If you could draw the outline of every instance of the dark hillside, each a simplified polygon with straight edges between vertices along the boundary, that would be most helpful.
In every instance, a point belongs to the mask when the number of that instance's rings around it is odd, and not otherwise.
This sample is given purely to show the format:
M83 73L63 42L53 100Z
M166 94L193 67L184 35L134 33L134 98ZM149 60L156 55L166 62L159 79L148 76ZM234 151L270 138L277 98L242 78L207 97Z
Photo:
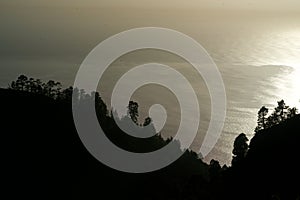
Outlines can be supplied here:
M245 199L276 199L278 196L281 199L295 199L300 197L300 166L299 162L300 152L300 147L299 143L300 139L300 115L298 115L286 121L267 129L259 131L251 140L248 153L243 163L238 166L234 167L229 170L227 180L229 185L226 190L234 189L233 196L237 199L242 197Z
M5 176L4 180L6 187L19 192L8 192L12 195L33 197L34 196L38 197L45 194L54 196L61 195L78 197L95 196L110 196L111 198L134 199L180 199L185 190L184 187L191 181L197 180L193 187L197 188L190 195L195 195L195 192L200 193L206 193L201 186L207 182L207 165L197 158L193 152L187 152L177 161L168 167L153 173L141 174L129 174L116 171L105 166L92 157L86 150L82 144L78 136L73 122L71 106L69 102L53 100L54 99L42 95L20 91L1 89L0 92L3 151L5 152L5 157L2 163L5 165L3 172ZM157 138L158 142L162 143L164 139ZM107 134L117 135L116 132Z
M3 154L1 179L4 186L3 190L11 197L33 198L54 197L80 198L121 199L268 199L295 199L300 196L299 170L300 140L300 116L298 115L268 129L258 131L251 141L249 150L244 160L237 165L229 168L222 168L217 161L213 161L208 165L202 162L193 151L186 151L182 157L169 166L158 171L144 174L130 174L116 171L103 165L91 156L80 141L74 126L70 101L66 99L55 99L39 94L16 90L0 89L2 149ZM99 113L100 118L105 119L103 125L107 135L111 139L117 144L129 144L124 148L133 149L138 141L126 136L118 129L110 116ZM161 136L157 136L138 146L137 152L149 150L151 146L159 147L168 143Z

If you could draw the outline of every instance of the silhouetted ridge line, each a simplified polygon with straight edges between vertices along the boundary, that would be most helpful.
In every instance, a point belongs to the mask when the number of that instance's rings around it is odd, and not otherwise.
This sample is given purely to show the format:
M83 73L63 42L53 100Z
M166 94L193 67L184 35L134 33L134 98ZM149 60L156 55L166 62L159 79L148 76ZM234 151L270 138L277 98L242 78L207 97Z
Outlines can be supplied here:
M78 136L74 125L72 113L72 93L78 94L78 103L94 100L99 120L108 138L117 145L128 150L138 152L145 152L158 149L169 143L172 138L164 139L159 133L145 140L132 137L122 132L118 127L112 117L113 112L109 112L99 93L87 94L83 91L70 87L66 89L59 88L60 84L54 81L43 83L37 79L30 79L21 75L9 89L0 89L1 123L2 144L4 155L2 160L4 189L11 197L33 198L50 197L83 198L138 199L247 199L300 199L300 193L298 181L300 180L299 163L300 148L299 144L300 128L300 115L296 115L297 109L287 107L283 101L279 101L273 113L268 117L268 108L262 107L258 113L258 128L256 128L254 137L250 141L243 132L233 142L233 154L232 167L221 166L217 160L213 160L208 164L204 163L195 152L188 150L175 162L163 169L154 172L142 174L130 174L117 171L105 166L88 153ZM129 102L127 120L131 120L143 129L143 127L151 124L151 118L146 118L142 124L138 124L138 102ZM179 143L177 151L181 151Z

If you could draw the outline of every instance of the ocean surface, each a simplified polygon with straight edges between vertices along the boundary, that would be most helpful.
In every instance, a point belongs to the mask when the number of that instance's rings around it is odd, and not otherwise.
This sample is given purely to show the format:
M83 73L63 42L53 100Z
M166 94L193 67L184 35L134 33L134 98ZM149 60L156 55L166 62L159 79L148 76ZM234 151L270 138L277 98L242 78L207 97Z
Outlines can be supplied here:
M200 43L212 57L221 73L225 86L227 98L227 109L226 119L222 133L215 147L205 160L216 159L223 164L230 164L231 154L234 138L240 133L245 133L250 139L253 135L257 117L257 112L262 105L272 109L276 106L278 100L284 99L287 105L300 108L300 21L298 16L283 16L279 14L266 17L262 14L253 16L249 15L240 17L230 16L201 17L201 15L186 15L178 20L173 20L165 13L148 19L140 13L141 19L137 19L128 14L127 18L111 21L109 13L99 14L100 18L106 17L104 22L94 17L86 17L89 15L97 16L93 12L67 11L69 17L64 17L66 12L58 10L52 20L49 10L39 13L42 17L33 21L37 24L28 26L29 30L21 36L17 34L32 20L34 15L26 9L22 11L23 20L6 23L3 17L0 21L4 30L1 34L2 43L0 59L0 86L5 87L20 74L24 74L44 80L53 79L62 82L65 87L72 85L78 69L85 56L100 42L111 35L130 28L146 26L155 26L169 28L185 33ZM191 148L198 152L209 123L210 115L210 97L204 81L189 64L177 56L166 52L151 50L144 50L139 52L132 52L117 59L105 73L100 82L99 87L100 92L105 101L110 104L111 92L115 83L122 74L131 68L144 63L155 62L169 65L184 75L190 82L196 92L200 104L201 118L198 134ZM180 119L180 115L178 102L173 94L164 87L147 85L138 89L132 98L140 103L141 120L148 115L148 110L151 104L155 103L162 104L168 113L168 117L165 126L160 133L166 137L173 136L176 132ZM10 12L2 12L2 16L8 16ZM163 20L154 20L158 18L163 16ZM58 17L65 20L55 21ZM94 27L99 22L99 28ZM13 35L7 30L13 30ZM63 27L68 24L68 29Z

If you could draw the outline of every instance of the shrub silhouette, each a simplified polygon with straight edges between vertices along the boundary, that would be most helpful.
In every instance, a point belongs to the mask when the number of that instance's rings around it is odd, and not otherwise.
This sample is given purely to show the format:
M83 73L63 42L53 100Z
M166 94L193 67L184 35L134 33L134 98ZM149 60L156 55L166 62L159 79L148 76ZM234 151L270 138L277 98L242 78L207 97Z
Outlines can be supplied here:
M248 144L247 142L249 141L247 137L244 133L240 133L236 138L234 142L234 147L232 152L233 154L232 162L232 166L238 165L239 163L243 161L247 153L248 149Z

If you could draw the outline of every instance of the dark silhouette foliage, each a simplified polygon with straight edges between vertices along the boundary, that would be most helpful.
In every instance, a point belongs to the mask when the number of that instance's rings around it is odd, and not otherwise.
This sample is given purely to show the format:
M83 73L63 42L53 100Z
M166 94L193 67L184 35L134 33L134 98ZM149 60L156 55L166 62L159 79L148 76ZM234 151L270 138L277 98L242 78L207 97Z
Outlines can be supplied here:
M248 200L259 199L299 199L300 195L299 185L300 175L299 157L300 153L299 139L300 117L297 113L297 109L286 106L284 101L279 101L277 106L271 114L267 117L267 108L263 107L258 113L258 129L248 145L248 139L243 132L234 140L232 167L223 166L216 160L211 160L209 165L203 162L198 154L188 148L178 160L167 167L154 172L142 174L130 174L117 171L106 166L95 159L84 147L76 131L72 116L72 95L77 96L78 101L73 101L74 105L81 105L91 101L95 102L95 107L100 124L108 138L119 147L134 152L146 152L153 151L169 144L172 138L164 138L158 133L149 138L143 139L133 137L125 133L118 127L114 118L115 112L108 110L99 93L87 94L83 91L72 87L62 89L60 84L54 81L44 83L40 80L21 75L18 79L10 84L9 89L0 89L2 146L3 150L1 179L3 183L2 189L4 194L10 198L44 198L121 199L176 199L239 199ZM138 121L138 102L130 102L128 108L128 116L117 120L123 121L127 120ZM137 126L142 131L154 131L152 119L148 117L141 126ZM179 142L174 141L177 151L182 151Z
M257 126L255 129L256 134L258 131L269 128L280 123L297 115L298 110L295 107L291 108L285 104L284 100L281 100L277 102L277 107L275 107L273 112L267 117L269 109L264 106L258 111L258 115Z
M258 118L257 122L258 124L255 130L255 132L257 132L261 130L266 128L266 117L268 113L268 109L264 106L258 111Z
M153 120L149 117L145 118L143 125L144 126L148 126L152 121Z
M244 133L242 133L235 139L234 144L233 152L232 165L234 166L238 164L243 161L247 153L249 147L247 142L249 141L247 137Z
M152 173L140 174L131 174L119 172L104 165L91 156L80 141L74 125L72 114L72 95L78 96L78 102L73 102L79 105L91 101L95 102L95 106L100 124L108 138L119 147L134 152L146 152L153 151L170 143L171 139L164 139L159 133L149 138L144 139L132 137L120 130L115 121L108 110L99 93L87 94L83 91L71 87L63 89L54 81L49 81L45 84L38 80L36 87L40 90L34 90L32 86L26 88L23 83L30 79L21 77L18 82L18 88L12 83L8 89L0 89L0 97L1 105L9 109L2 109L1 118L4 136L3 140L8 141L4 148L9 152L3 162L7 164L4 171L10 172L7 177L3 178L4 182L19 183L12 188L21 192L9 194L12 196L22 194L22 198L28 197L32 198L41 196L54 197L80 198L89 199L94 197L116 199L181 199L183 192L177 188L183 188L190 178L196 175L200 189L208 180L208 165L198 158L195 152L188 150L175 162L165 168ZM132 101L129 112L135 120L138 116L138 103ZM149 117L144 120L144 126L137 126L142 130L152 131L152 121ZM182 151L179 142L174 142L177 151ZM113 190L118 192L110 192Z
M128 107L128 115L129 115L133 122L137 124L138 122L138 115L139 117L138 110L138 103L133 101L130 101Z

